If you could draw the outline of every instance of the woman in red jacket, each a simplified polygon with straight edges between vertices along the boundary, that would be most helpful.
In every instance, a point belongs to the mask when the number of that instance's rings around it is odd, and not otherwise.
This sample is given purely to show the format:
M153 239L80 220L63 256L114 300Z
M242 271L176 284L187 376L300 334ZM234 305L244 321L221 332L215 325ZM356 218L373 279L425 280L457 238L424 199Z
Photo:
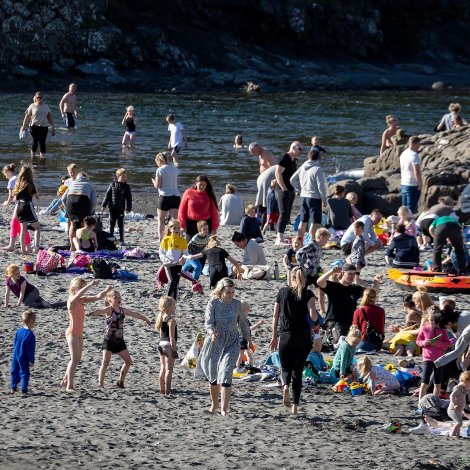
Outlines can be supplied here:
M357 326L361 332L361 341L357 347L357 351L366 352L372 352L381 350L384 335L385 323L385 310L375 304L377 295L375 290L371 288L366 288L364 292L358 309L354 311L352 324ZM367 331L368 324L374 329L373 333Z
M196 179L194 185L185 191L182 198L178 213L178 219L182 228L186 233L187 237L191 238L198 233L197 226L198 221L203 220L208 223L210 233L215 236L219 224L217 202L212 186L206 175L199 175Z

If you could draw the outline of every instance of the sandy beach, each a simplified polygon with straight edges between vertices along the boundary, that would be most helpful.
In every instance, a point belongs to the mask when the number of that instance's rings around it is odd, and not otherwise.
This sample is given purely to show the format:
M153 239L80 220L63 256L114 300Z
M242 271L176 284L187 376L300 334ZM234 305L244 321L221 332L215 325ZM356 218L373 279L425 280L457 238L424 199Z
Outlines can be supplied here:
M173 376L174 399L163 398L158 392L159 355L157 350L158 334L140 321L126 318L124 337L134 361L123 390L115 387L121 360L113 355L104 390L97 387L104 322L102 318L86 318L83 356L75 377L77 392L69 395L58 386L70 357L64 335L68 322L67 310L37 310L36 341L36 363L31 376L29 398L22 398L21 393L9 396L10 363L14 333L20 325L20 315L26 308L2 308L0 331L0 469L55 468L79 469L218 468L239 469L350 468L369 469L470 469L469 441L402 433L388 434L380 428L390 420L399 420L404 428L419 424L409 408L418 401L410 396L387 396L380 398L333 393L329 385L321 385L303 390L299 416L293 417L282 404L280 389L269 384L235 381L229 417L207 414L210 403L207 382L193 379L193 373L177 364ZM117 260L118 264L140 276L137 282L109 281L122 294L123 306L136 310L154 320L159 295L154 286L154 273L159 265L156 220L126 222L126 241L133 247L139 246L152 255L148 260ZM254 361L262 361L268 353L272 312L275 295L285 281L238 281L237 298L250 301L253 309L252 320L266 319L266 323L253 339L257 347ZM177 310L178 348L181 359L199 332L203 330L205 306L209 297L208 278L203 276L204 294L191 294L189 283L182 280ZM66 300L71 275L62 274L48 277L28 276L28 280L38 288L45 299L51 301ZM378 302L386 311L388 325L404 318L401 302L403 292L391 281L384 278ZM51 230L58 222L54 216L41 216L43 245L64 244L64 232ZM371 255L362 277L370 282L376 273L386 273L383 251ZM136 193L134 211L155 214L155 202L145 193ZM219 232L224 248L238 260L243 253L229 241L235 227L222 227ZM285 250L273 247L274 233L268 233L264 246L268 262L280 261ZM22 264L22 256L14 253L0 253L0 269L3 274L8 263ZM3 245L8 239L9 211L3 211L0 233ZM397 363L396 358L383 353L372 358L378 364ZM340 250L325 251L323 266L340 257ZM470 298L459 294L456 298L458 309L470 309ZM431 253L425 253L421 262L431 258ZM101 281L100 288L109 282ZM50 200L44 197L42 205Z

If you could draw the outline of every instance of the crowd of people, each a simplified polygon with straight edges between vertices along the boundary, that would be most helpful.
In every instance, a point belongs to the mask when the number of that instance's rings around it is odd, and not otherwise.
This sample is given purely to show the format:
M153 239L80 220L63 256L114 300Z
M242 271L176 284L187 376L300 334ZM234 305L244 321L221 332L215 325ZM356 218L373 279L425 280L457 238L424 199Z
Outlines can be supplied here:
M177 354L178 331L175 316L179 299L179 284L182 273L198 282L207 264L211 297L206 306L205 321L207 336L201 347L196 372L208 379L211 402L210 413L229 414L234 367L243 365L242 349L252 349L252 327L247 317L248 307L236 298L236 280L272 279L264 250L269 230L276 231L274 248L284 250L277 260L285 267L286 283L275 296L270 349L279 352L283 404L297 415L302 387L302 374L306 360L322 330L322 348L335 354L332 366L335 378L370 381L373 397L398 392L401 386L395 376L378 365L370 354L385 349L393 354L412 357L422 352L423 372L418 398L423 399L432 385L432 393L439 396L443 380L460 377L461 384L452 392L448 415L456 423L451 432L456 437L462 424L462 397L470 388L469 366L470 312L460 313L452 300L437 307L427 293L420 291L404 298L405 324L393 326L394 337L386 338L386 311L378 303L382 274L376 274L371 284L360 277L371 252L385 249L384 264L403 269L420 267L420 253L433 249L432 270L468 274L470 262L464 234L451 198L445 197L414 220L422 184L418 137L410 136L407 149L400 156L403 204L395 215L385 218L378 208L365 215L359 211L357 194L346 191L343 185L327 186L321 163L327 153L314 136L305 163L298 165L305 145L296 139L280 157L253 141L247 151L258 158L260 174L256 182L258 191L254 203L246 205L231 182L218 202L209 177L200 174L181 196L178 185L180 151L187 145L186 131L173 115L167 116L170 139L167 152L159 152L155 159L157 169L152 182L158 191L157 222L159 257L167 278L167 291L161 296L155 329L160 333L159 351L161 360L160 393L171 397L172 372ZM70 321L66 334L70 358L61 386L74 392L74 375L82 353L85 316L105 316L106 324L98 383L103 388L112 353L124 360L116 386L123 388L132 360L123 337L123 322L127 315L151 324L146 316L123 307L120 293L109 286L94 296L86 292L98 283L77 277L71 281L67 303ZM63 208L68 220L68 241L71 251L94 253L98 248L93 212L97 206L97 194L85 171L70 163L68 173L46 213ZM18 237L22 254L37 252L41 246L41 226L32 201L38 196L31 167L24 165L17 176L14 163L3 167L9 193L4 206L15 203L7 251L15 251ZM111 237L117 223L121 248L125 246L124 214L132 210L132 194L126 169L120 167L102 200L101 211L108 207ZM15 392L20 381L23 394L28 394L29 366L34 363L34 311L23 313L23 327L16 335L12 369L11 392ZM45 158L48 123L54 128L53 116L38 92L27 110L22 129L28 125L33 138L32 157L40 147L40 157ZM35 308L53 308L22 275L15 264L7 268L6 307L11 293L19 299L17 304ZM76 86L72 83L59 104L68 129L76 125ZM382 137L381 153L404 139L395 117L387 115L387 128ZM126 127L122 146L134 146L137 120L133 106L128 107L121 124ZM234 226L230 241L244 253L241 261L227 252L218 234L220 226ZM335 239L344 259L323 270L325 246ZM437 127L451 128L465 121L454 103ZM285 233L291 221L296 192L301 196L297 235L288 238ZM85 313L85 304L105 298L107 307ZM234 148L243 149L241 135L236 136ZM442 251L448 246L448 259L442 261ZM35 230L33 240L28 234L31 227ZM356 354L366 354L356 361Z

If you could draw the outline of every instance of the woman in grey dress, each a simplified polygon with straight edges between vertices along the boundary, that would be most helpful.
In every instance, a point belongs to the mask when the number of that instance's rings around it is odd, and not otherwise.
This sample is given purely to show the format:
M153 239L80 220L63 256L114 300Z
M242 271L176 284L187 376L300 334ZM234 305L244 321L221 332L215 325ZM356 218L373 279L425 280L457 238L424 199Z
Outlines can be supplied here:
M228 278L222 278L212 293L212 298L207 305L205 317L205 326L209 336L206 340L199 356L198 365L210 383L211 408L209 412L214 413L219 407L219 392L221 396L221 414L225 416L228 412L231 394L232 375L240 350L240 333L248 342L248 347L252 346L249 324L242 310L241 301L234 299L235 289L235 282Z

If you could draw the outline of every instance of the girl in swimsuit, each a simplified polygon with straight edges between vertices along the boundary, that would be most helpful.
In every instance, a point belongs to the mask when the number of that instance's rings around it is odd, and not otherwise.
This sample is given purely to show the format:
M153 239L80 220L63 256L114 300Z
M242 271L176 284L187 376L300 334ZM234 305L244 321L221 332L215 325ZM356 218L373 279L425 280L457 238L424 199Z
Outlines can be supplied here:
M160 354L161 366L159 378L160 389L160 393L167 397L171 397L171 387L172 375L175 358L178 358L176 345L177 339L177 329L176 322L173 316L176 310L176 302L174 298L169 296L162 296L159 302L159 311L154 329L160 334L160 341L158 347Z
M113 287L109 286L98 294L93 296L85 296L84 294L89 288L98 284L100 280L94 280L88 283L82 278L76 278L71 281L69 289L69 296L67 302L67 306L69 314L70 323L65 333L71 358L68 364L65 375L61 382L60 386L65 387L67 391L75 391L73 381L76 368L81 359L83 347L83 341L84 319L85 315L84 310L84 304L97 301L104 298L106 294Z
M104 387L104 381L107 369L110 363L111 355L114 353L118 354L124 362L116 385L120 388L124 388L124 381L129 369L132 364L132 359L123 338L123 329L125 316L143 320L149 327L151 323L149 319L142 314L130 310L121 306L122 299L120 293L116 290L108 290L104 299L107 306L103 309L99 309L88 313L87 316L104 316L106 320L106 330L102 346L103 356L102 363L99 372L99 387Z
M74 248L78 251L95 252L98 245L96 233L94 231L96 224L96 218L89 216L84 218L85 227L81 228L76 231L76 235L73 239Z

